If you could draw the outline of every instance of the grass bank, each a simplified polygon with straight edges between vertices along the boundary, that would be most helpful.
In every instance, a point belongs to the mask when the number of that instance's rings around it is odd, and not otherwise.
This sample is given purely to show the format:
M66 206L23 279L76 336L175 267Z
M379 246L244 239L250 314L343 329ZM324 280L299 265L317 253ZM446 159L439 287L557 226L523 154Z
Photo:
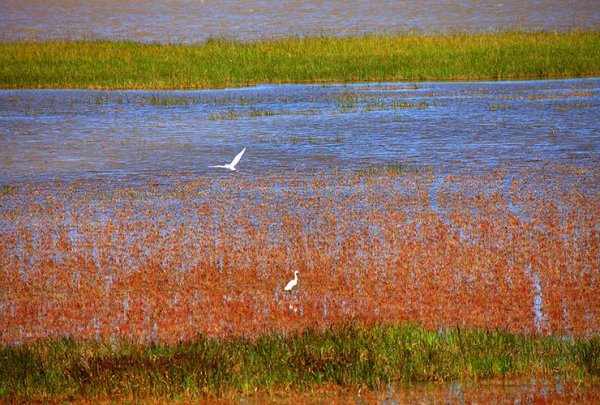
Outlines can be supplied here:
M0 88L86 88L109 89L190 89L231 87L269 83L316 83L349 82L467 80L576 77L600 75L600 31L565 33L532 33L510 32L484 34L426 35L370 35L352 38L296 38L250 43L221 40L211 40L203 44L191 45L147 44L127 42L68 42L0 43Z
M18 347L4 347L0 349L0 400L87 399L133 397L191 398L235 392L246 393L259 389L264 390L308 389L329 384L345 387L363 387L374 389L390 382L444 381L462 379L510 378L522 376L561 375L569 378L597 383L600 372L600 337L567 339L549 336L518 335L500 331L457 330L446 332L432 332L415 326L405 326L333 327L320 332L310 331L290 336L268 335L252 340L233 338L211 340L200 338L190 343L182 343L172 346L93 341L51 340Z

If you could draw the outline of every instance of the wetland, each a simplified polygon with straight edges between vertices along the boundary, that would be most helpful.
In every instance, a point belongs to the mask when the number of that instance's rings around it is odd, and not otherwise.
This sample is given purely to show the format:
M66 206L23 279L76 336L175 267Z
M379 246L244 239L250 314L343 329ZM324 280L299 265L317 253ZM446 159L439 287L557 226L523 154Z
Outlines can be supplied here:
M305 2L161 1L22 2L4 1L0 23L0 401L161 401L394 403L443 402L599 402L600 382L599 220L600 136L600 14L595 1L447 2ZM246 147L236 173L209 167L227 162ZM298 285L290 293L283 288L297 270Z

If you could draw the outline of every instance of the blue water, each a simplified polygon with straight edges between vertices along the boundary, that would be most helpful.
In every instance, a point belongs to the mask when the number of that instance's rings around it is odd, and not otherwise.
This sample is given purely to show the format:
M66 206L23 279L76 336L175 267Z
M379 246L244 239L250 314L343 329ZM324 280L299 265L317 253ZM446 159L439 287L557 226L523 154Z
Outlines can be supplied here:
M353 35L367 32L414 31L422 32L493 31L510 29L551 31L600 27L600 3L596 0L503 0L459 0L447 1L418 0L406 1L378 0L365 1L281 0L244 1L226 0L163 0L145 1L123 0L89 0L85 1L63 0L46 1L34 0L2 0L0 16L0 38L12 39L87 38L120 39L140 41L179 42L199 42L211 37L225 37L247 40L295 35Z
M174 173L193 176L214 175L211 165L228 163L244 147L248 148L237 169L247 173L284 172L288 170L313 171L357 170L394 165L431 168L444 174L466 169L525 168L553 163L589 167L600 163L600 79L587 79L515 82L357 84L353 85L284 85L222 90L151 92L141 91L21 90L0 91L0 184L103 177L149 176Z

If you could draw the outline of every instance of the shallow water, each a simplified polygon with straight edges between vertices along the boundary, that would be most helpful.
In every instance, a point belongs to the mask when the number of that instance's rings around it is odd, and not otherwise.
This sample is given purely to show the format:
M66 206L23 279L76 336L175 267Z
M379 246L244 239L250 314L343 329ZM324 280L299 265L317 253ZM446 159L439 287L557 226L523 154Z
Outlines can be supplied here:
M332 35L345 35L369 32L407 31L412 30L427 32L462 31L482 31L512 28L521 29L549 29L600 28L600 6L597 0L544 0L502 1L483 0L433 1L428 0L408 1L375 0L367 2L358 0L346 1L277 1L269 0L250 2L224 0L175 0L135 1L93 0L89 1L59 0L50 2L38 0L8 0L3 2L0 17L0 37L11 40L17 39L79 38L84 37L169 42L198 42L210 37L232 37L245 40L266 37L325 34Z
M439 384L419 384L395 387L389 386L382 403L390 404L409 403L413 404L432 403L460 404L465 403L545 403L566 402L593 403L598 400L597 387L558 377L551 378L537 378L489 381L471 382L458 382Z
M284 85L222 90L153 92L141 91L18 90L0 91L0 184L91 178L156 177L162 174L201 175L228 174L208 166L227 163L244 147L249 148L237 168L248 174L260 174L266 172L360 170L373 167L404 167L429 168L441 173L450 173L466 169L483 170L501 168L520 169L538 167L549 162L588 167L598 166L600 156L600 79L514 82L324 85Z
M431 383L416 384L404 386L400 385L390 385L376 393L339 392L335 391L329 392L325 390L304 396L295 394L250 397L240 399L245 403L262 403L266 402L289 403L343 403L366 404L370 403L393 404L433 404L496 403L518 404L543 403L596 403L600 399L597 386L577 382L558 377L552 378L537 378L473 382Z

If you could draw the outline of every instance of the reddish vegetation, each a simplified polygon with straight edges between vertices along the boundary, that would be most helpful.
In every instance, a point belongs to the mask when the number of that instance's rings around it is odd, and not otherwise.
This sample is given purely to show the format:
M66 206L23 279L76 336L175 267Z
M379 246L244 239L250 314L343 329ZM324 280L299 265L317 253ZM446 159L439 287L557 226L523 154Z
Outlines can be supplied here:
M178 184L112 187L104 182L15 187L0 194L0 342L7 344L49 337L116 337L167 342L189 339L200 333L211 336L254 335L265 332L286 332L358 319L367 323L413 321L434 329L466 325L522 332L579 334L600 333L600 275L598 263L599 203L594 181L599 173L561 168L549 179L542 173L524 174L505 184L506 172L447 177L431 190L439 177L431 173L384 174L292 175L285 178L235 175ZM300 271L299 284L292 295L282 290L296 269Z

